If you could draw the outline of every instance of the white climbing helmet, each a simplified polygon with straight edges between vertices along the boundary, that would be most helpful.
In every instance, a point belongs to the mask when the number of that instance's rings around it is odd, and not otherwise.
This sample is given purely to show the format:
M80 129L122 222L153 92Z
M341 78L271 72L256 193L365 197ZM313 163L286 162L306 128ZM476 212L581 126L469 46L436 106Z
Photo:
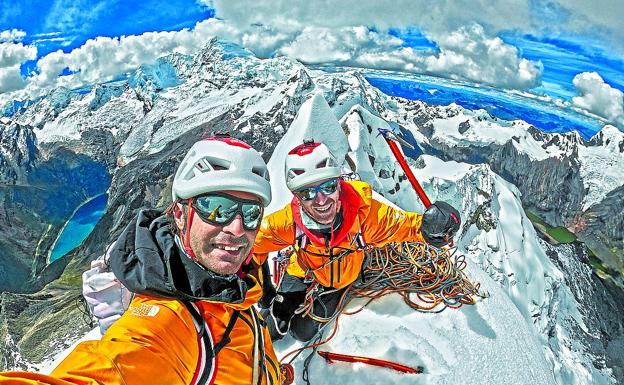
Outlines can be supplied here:
M287 155L285 165L286 182L287 186L291 191L295 191L306 185L327 179L334 178L341 175L341 169L336 159L331 153L325 144L311 140L304 140L304 143L292 149Z
M271 191L267 166L259 153L245 142L225 135L219 135L196 142L185 156L177 170L174 179L172 189L172 199L186 199L206 193L230 190L252 193L260 197L264 206L268 206L271 200Z

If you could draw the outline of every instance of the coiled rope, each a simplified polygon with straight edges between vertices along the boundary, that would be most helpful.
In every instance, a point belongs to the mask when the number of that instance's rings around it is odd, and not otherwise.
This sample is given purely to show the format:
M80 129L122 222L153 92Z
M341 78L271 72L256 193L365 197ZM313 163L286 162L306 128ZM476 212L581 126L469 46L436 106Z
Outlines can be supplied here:
M479 292L479 283L473 283L468 280L463 272L467 264L464 255L456 255L457 248L439 248L420 242L390 243L382 248L376 248L368 250L359 280L355 282L351 289L353 297L359 297L370 298L365 307L370 301L391 293L397 293L401 295L406 304L415 310L422 312L441 312L447 307L458 308L465 304L476 304L476 297L486 298L486 294ZM360 310L347 313L354 314Z
M485 298L489 295L479 291L479 284L469 281L463 271L467 265L464 255L456 255L457 248L439 248L420 242L390 243L382 248L372 248L366 251L366 256L359 279L355 282L343 293L334 315L327 318L321 318L312 314L312 304L305 301L298 313L313 317L316 320L323 323L315 337L305 345L286 354L279 362L290 365L299 354L307 349L313 349L304 361L303 380L309 385L309 363L318 347L327 343L335 336L338 328L338 320L341 315L353 315L363 310L370 302L387 294L396 293L400 294L407 305L416 311L438 313L447 308L458 308L465 304L476 304L476 297ZM368 298L365 304L355 310L347 311L346 306L354 298ZM332 330L327 338L323 339L323 335L330 322L334 320ZM317 292L315 287L310 292Z

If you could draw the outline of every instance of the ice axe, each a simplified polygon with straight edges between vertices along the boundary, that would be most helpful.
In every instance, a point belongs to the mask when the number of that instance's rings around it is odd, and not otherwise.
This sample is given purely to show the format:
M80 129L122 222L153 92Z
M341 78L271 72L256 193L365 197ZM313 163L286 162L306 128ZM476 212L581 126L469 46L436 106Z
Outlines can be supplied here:
M396 142L398 142L407 147L414 149L414 147L403 139L395 135L390 129L378 128L379 134L383 136L390 148L393 154L403 170L414 189L423 203L423 204L427 210L432 204L422 187L409 167ZM458 225L459 219L451 213L452 218ZM451 238L448 242L448 247L453 247L453 242Z
M324 351L317 351L318 354L325 359L328 363L332 363L338 361L353 363L361 363L395 370L403 373L416 374L423 373L424 369L421 367L416 367L416 368L389 361L376 358L342 354Z
M395 135L390 129L378 128L379 134L383 136L390 148L393 154L416 192L423 203L426 209L431 206L431 202L422 187L409 167L396 142L398 142L407 147L414 149L414 147L403 139Z

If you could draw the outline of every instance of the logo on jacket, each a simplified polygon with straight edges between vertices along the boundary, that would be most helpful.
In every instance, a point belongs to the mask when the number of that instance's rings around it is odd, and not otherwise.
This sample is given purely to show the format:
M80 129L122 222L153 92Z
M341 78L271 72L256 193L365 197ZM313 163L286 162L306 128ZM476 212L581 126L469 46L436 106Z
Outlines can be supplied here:
M130 311L132 315L137 316L148 317L152 317L159 313L160 307L155 305L142 304L139 306L134 306L129 308L128 311Z

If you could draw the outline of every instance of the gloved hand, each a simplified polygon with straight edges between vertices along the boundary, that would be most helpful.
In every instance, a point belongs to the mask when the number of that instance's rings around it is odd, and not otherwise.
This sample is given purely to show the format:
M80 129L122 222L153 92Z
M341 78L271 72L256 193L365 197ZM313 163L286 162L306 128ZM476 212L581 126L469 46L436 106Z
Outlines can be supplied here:
M102 335L127 310L133 297L133 293L123 286L110 270L107 262L104 256L103 256L91 262L91 269L84 272L82 276L83 286L83 295L91 313L96 320L100 329Z
M436 201L424 212L421 227L421 232L426 242L437 247L441 247L449 243L460 227L461 221L459 212L453 207L447 203L442 201Z
M276 288L274 286L271 280L270 270L268 265L268 261L266 261L261 265L262 277L262 282L263 294L259 302L258 301L260 308L265 309L270 308L277 294Z

